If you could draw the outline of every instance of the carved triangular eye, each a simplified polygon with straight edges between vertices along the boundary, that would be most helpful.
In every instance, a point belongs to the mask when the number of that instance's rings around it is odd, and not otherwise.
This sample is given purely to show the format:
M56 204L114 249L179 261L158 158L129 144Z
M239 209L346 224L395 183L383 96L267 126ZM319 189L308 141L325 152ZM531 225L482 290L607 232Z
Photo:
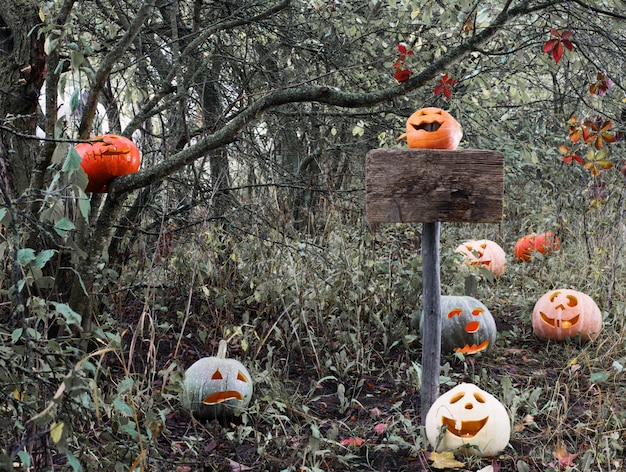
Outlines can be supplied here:
M219 369L216 369L216 370L213 374L211 378L211 380L223 380L223 377Z
M249 381L247 377L240 371L238 371L237 379L243 382L248 383Z

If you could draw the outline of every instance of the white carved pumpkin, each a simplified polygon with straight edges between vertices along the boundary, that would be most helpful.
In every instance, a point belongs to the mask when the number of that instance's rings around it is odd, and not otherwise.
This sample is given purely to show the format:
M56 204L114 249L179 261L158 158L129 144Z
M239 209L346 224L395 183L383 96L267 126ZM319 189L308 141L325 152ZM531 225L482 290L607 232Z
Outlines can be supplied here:
M433 404L427 414L425 421L425 428L427 437L431 445L436 451L459 450L467 454L482 456L494 456L505 449L509 441L511 429L509 416L504 406L493 396L471 383L462 383L440 396Z
M190 410L194 417L201 420L217 419L221 421L228 420L241 415L249 403L253 392L253 384L251 376L245 366L237 360L226 358L227 342L223 339L219 344L217 356L200 359L190 366L185 373L181 401L184 407Z

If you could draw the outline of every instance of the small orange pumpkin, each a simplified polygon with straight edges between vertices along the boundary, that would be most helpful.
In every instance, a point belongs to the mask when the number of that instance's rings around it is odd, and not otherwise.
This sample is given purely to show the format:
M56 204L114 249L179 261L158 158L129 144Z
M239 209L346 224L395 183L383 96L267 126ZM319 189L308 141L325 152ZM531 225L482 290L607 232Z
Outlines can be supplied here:
M534 246L535 250L543 254L547 255L559 249L561 244L559 239L554 233L550 232L546 232L536 235L534 242Z
M505 273L506 267L506 255L502 247L493 241L484 239L482 240L473 240L467 241L456 248L455 252L463 254L464 258L462 263L471 266L483 266L494 274L494 276L499 277Z
M533 250L546 255L547 255L559 249L561 244L559 239L553 232L544 232L546 233L536 234L534 233L524 236L518 240L514 248L514 252L515 256L518 261L530 261Z
M419 110L412 114L406 121L406 133L397 139L406 139L409 148L441 149L448 150L453 150L457 148L462 138L463 134L462 128L455 118L447 112L439 108L432 107L428 107Z
M140 152L134 143L126 137L112 134L97 136L87 143L78 143L75 148L81 158L81 166L87 175L89 183L84 191L88 192L101 193L107 192L108 188L115 178L138 171L141 160Z
M517 241L514 248L514 252L515 256L518 261L529 261L531 258L531 254L534 249L534 241L537 235L533 233L522 237Z
M583 341L597 337L602 327L602 314L599 308L592 298L582 292L569 289L551 290L542 296L535 304L532 315L532 324L534 333L541 339L549 339L561 341L580 335Z

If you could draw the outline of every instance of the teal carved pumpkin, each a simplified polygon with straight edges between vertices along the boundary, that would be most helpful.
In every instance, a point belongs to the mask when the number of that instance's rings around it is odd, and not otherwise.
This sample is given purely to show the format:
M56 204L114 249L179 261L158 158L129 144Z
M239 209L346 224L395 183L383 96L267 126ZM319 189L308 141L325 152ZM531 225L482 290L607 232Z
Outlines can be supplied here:
M441 296L440 307L442 323L441 334L441 346L443 354L459 353L466 355L475 354L479 352L486 352L492 349L496 341L497 329L495 321L489 310L483 303L471 296ZM423 312L420 324L420 332L423 322Z
M253 391L253 384L251 376L245 366L237 360L226 357L227 342L223 340L219 344L217 356L202 358L191 365L185 373L181 402L192 414L196 418L202 420L216 419L221 421L240 416L245 410L251 399Z

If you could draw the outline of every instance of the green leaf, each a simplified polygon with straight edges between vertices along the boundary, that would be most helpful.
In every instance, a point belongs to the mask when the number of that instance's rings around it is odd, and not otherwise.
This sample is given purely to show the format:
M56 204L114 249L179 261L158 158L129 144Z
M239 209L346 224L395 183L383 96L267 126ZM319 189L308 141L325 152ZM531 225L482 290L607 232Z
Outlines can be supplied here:
M83 470L82 466L78 460L74 455L67 451L66 456L68 464L72 467L73 472L82 472Z
M595 372L590 375L589 380L592 383L603 383L607 381L608 379L608 373L605 371L598 371L600 372Z
M69 172L78 170L81 166L81 157L73 146L68 149L67 155L62 168L62 172Z
M15 344L17 343L22 335L23 331L23 328L18 328L14 330L13 331L11 335L12 342Z
M89 222L89 218L90 208L91 210L90 200L85 196L81 196L77 198L78 202L78 206L82 217L84 218L87 223ZM86 183L85 181L85 185L86 187Z
M57 312L64 316L65 322L69 325L81 325L82 316L76 312L70 307L66 304L57 302L51 302Z
M133 416L133 409L120 398L118 397L113 401L113 406L123 415L129 417Z
M80 104L80 89L75 89L71 96L70 101L70 111L73 113L77 110Z
M125 378L119 383L118 388L118 393L121 395L128 392L132 390L134 383L133 379L131 378Z
M25 468L29 468L31 464L31 457L29 453L25 451L19 451L17 454L22 464Z
M67 218L62 218L61 220L56 223L54 227L55 231L59 236L64 237L66 236L67 232L75 229L75 225Z
M17 258L18 262L21 266L26 266L30 264L36 257L34 249L30 248L24 248L18 250L17 254Z
M48 249L41 252L35 257L34 261L34 265L39 268L43 268L44 265L53 257L56 252L57 251L52 249Z
M68 151L70 147L70 143L59 143L55 148L51 160L52 164L57 165L61 165L67 158Z

